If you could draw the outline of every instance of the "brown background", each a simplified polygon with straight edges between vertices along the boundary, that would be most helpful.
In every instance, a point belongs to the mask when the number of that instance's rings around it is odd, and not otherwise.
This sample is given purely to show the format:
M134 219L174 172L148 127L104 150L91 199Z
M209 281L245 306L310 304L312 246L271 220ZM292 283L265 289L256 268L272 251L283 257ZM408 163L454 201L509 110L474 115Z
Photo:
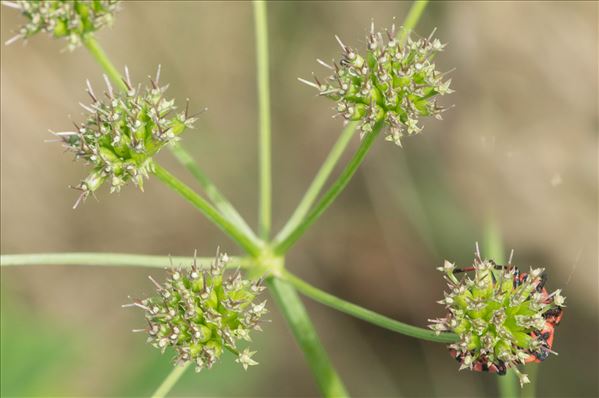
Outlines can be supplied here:
M482 241L485 221L493 213L508 248L515 248L517 265L547 267L550 288L562 287L568 299L568 310L556 336L555 349L561 354L541 364L538 396L597 396L597 278L597 2L434 2L416 30L424 35L437 26L439 38L450 44L437 60L441 69L458 68L452 75L456 93L446 100L457 106L445 115L445 121L426 120L424 134L405 140L404 150L380 139L346 191L291 251L287 266L317 286L394 318L425 326L427 318L441 315L442 277L433 269L445 259L469 264L476 239ZM235 246L183 201L156 180L149 180L144 194L131 187L111 196L104 190L76 211L70 210L77 194L66 187L84 177L85 170L57 145L44 143L48 129L70 129L69 115L79 121L86 77L99 88L102 74L85 49L61 53L65 43L41 36L2 49L2 144L1 253L101 251L183 255L213 253L217 244L236 255ZM147 273L160 277L158 270L58 267L2 269L2 386L4 395L117 396L149 394L169 370L169 359L144 344L144 337L128 332L142 323L141 313L119 308L128 296L151 292ZM194 130L184 134L184 144L252 225L256 225L257 189L255 61L251 5L243 2L125 2L113 28L100 31L99 39L119 69L128 64L135 80L142 80L161 63L169 94L181 104L187 96L196 108L208 107ZM392 15L401 20L410 4L389 2L277 2L269 4L273 139L274 228L281 228L340 132L340 121L331 119L330 103L296 81L297 76L309 77L312 71L326 74L314 59L339 57L333 34L361 49L371 16L380 27L390 26ZM495 376L460 372L443 347L394 334L307 302L326 347L355 396L495 396ZM271 325L256 340L258 365L246 373L228 357L219 367L198 376L188 373L174 391L174 395L304 396L317 394L310 373L279 314L273 311ZM22 20L14 10L2 7L2 41L9 39ZM165 150L158 159L192 185L193 181Z

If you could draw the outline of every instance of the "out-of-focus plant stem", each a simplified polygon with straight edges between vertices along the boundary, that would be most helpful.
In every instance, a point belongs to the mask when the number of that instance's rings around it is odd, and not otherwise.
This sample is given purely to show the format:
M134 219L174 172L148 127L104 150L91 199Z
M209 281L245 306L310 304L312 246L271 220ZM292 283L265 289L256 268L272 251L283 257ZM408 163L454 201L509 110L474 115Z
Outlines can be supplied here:
M302 350L316 380L321 392L324 397L337 398L349 396L340 378L332 364L324 348L300 298L294 287L286 281L275 278L268 278L267 285L285 317L298 344Z
M288 221L277 235L274 240L279 241L283 240L283 237L287 236L299 225L314 203L327 180L336 165L347 147L353 136L358 122L351 122L346 126L325 160L311 184L301 200L298 206Z
M197 180L209 199L213 202L216 208L230 221L247 235L251 237L255 240L258 240L253 231L231 203L226 199L213 182L209 179L187 151L177 143L170 146L171 152L178 160Z
M127 87L123 80L121 75L112 63L103 49L93 34L88 34L83 37L83 44L101 67L112 82L121 90L127 90Z
M347 395L344 385L332 364L297 293L293 287L285 282L270 277L267 284L275 298L310 366L322 393L326 397L341 397ZM268 65L268 31L266 1L253 1L256 43L257 76L259 108L260 200L259 209L259 235L266 241L270 235L271 215L271 143L270 110Z
M521 392L521 398L536 398L536 388L539 370L539 364L535 363L527 364L527 373L529 377L530 383L524 385Z
M180 378L185 372L188 368L190 364L190 361L182 366L175 366L173 370L169 374L162 383L152 395L152 398L164 398L170 391Z
M413 3L407 15L404 19L403 24L404 29L399 31L398 36L400 42L404 42L407 38L409 32L415 28L421 17L427 5L428 0L417 0L413 2Z
M339 177L315 206L313 210L298 224L296 228L287 234L287 236L281 236L279 240L274 242L274 250L276 254L284 254L303 234L324 212L334 201L347 185L359 167L383 127L382 121L375 125L372 131L366 134L356 152Z

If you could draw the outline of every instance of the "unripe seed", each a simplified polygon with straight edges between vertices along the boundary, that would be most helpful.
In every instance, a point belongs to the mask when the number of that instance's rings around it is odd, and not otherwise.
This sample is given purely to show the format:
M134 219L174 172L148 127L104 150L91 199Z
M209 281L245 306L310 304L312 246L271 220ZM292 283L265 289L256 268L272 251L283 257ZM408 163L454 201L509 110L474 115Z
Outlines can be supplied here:
M130 181L143 190L143 182L154 170L153 156L170 143L179 139L179 135L187 128L192 128L197 118L188 114L187 106L184 112L172 115L176 108L173 100L168 100L163 97L168 86L159 87L160 66L155 79L150 78L150 86L142 90L134 90L115 92L107 80L107 101L100 101L88 83L88 91L93 102L90 106L82 106L88 114L81 126L75 125L77 131L71 132L54 133L63 143L66 148L75 153L75 158L84 160L93 167L92 171L75 189L82 191L74 207L76 207L106 181L110 181L110 192L117 192ZM130 87L129 74L126 69L126 84Z
M261 330L260 323L261 317L267 313L266 300L257 304L253 302L259 293L264 290L261 281L250 281L243 279L238 271L229 276L224 276L228 256L218 254L208 272L199 273L195 265L187 270L172 270L166 282L162 285L150 278L158 290L159 296L126 305L143 308L146 314L148 342L163 352L170 346L175 350L177 356L173 359L174 364L195 363L197 372L204 368L210 368L221 356L225 348L237 354L237 360L245 369L249 366L258 364L250 357L255 353L246 349L242 352L237 351L237 344L239 340L251 341L250 330Z
M324 86L299 79L300 81L318 89L320 94L339 102L337 109L347 121L360 121L362 135L370 133L377 122L384 120L387 127L386 139L401 146L401 138L406 134L410 135L418 133L423 129L417 125L421 116L434 116L438 118L445 108L437 106L435 97L453 92L449 87L451 80L443 81L444 74L437 71L432 61L433 57L444 48L438 39L433 40L431 36L414 41L408 36L406 43L401 46L393 35L386 31L387 41L385 41L381 32L375 33L372 25L371 30L367 37L367 49L365 58L361 56L352 49L346 46L335 36L343 51L340 63L333 68L321 61L318 62L334 72L327 80L337 84L337 87ZM368 112L346 111L360 104L364 104L373 108ZM390 31L395 32L395 25Z
M73 50L80 45L85 35L92 33L106 26L111 26L113 22L113 16L119 7L119 0L19 0L10 2L10 5L18 9L27 20L25 24L19 28L17 35L7 41L7 45L19 39L26 39L40 32L44 32L56 38L65 38L68 43L68 49Z

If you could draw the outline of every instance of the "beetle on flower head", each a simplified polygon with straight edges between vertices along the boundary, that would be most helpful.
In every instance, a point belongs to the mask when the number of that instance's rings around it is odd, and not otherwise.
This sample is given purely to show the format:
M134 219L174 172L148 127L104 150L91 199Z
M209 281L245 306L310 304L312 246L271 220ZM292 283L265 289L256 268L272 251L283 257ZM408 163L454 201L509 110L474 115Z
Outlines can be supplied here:
M543 268L531 268L529 272L522 272L509 261L507 266L497 265L491 260L482 260L477 249L473 267L457 268L447 260L440 269L444 274L451 292L445 292L445 298L439 302L445 305L449 312L445 318L431 320L431 328L437 332L448 331L458 334L459 342L449 345L451 355L461 364L460 369L468 369L476 371L485 371L504 375L509 367L519 376L521 385L529 382L527 375L520 372L517 365L544 361L552 352L555 327L561 322L565 300L559 289L549 294L545 287L547 279ZM467 275L460 280L455 275L459 273L473 273L473 279Z

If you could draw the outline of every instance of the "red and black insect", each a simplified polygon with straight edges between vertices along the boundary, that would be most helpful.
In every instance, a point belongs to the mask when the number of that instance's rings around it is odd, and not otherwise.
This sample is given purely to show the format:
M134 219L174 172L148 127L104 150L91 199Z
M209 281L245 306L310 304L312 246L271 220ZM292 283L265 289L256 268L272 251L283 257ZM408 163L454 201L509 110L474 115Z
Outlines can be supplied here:
M554 339L555 327L559 325L563 316L563 310L560 306L549 310L544 313L545 324L539 335L535 333L531 333L531 337L541 340L541 349L531 354L525 362L528 363L534 362L538 363L544 361L551 354ZM481 356L472 366L472 370L480 372L485 372L496 373L499 375L505 375L507 370L506 364L500 360L490 364L485 356ZM515 289L528 279L529 275L525 272L521 272L517 267L511 265L511 259L509 265L499 265L490 260L496 270L514 270L513 284ZM535 286L535 290L541 294L545 302L549 303L551 299L545 287L547 280L547 275L543 272ZM450 353L458 362L462 363L464 359L464 354L450 348ZM471 272L475 271L475 267L466 267L453 269L453 273ZM478 260L482 261L479 256Z

